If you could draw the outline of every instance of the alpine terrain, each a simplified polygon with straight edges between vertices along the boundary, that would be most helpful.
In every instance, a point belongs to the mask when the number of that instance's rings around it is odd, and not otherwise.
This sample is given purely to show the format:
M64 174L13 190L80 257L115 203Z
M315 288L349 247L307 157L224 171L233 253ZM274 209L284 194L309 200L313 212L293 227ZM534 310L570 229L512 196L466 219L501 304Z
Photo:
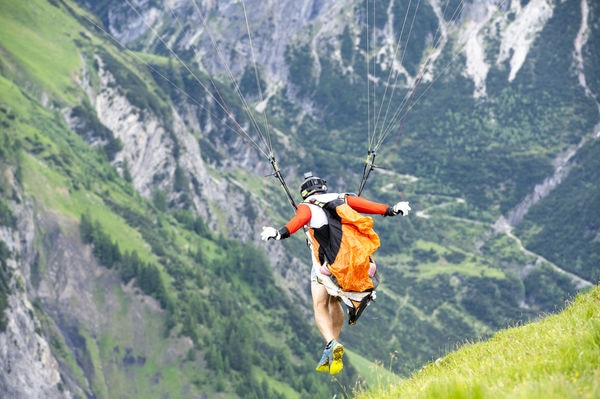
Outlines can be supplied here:
M500 342L504 330L564 313L577 295L596 300L600 273L600 2L589 0L65 0L0 1L0 390L2 398L338 398L371 391L385 377L393 380L452 361L456 349L469 342ZM346 348L343 371L335 376L314 371L325 343L314 325L310 292L310 255L302 232L280 243L259 239L263 225L280 227L295 214L304 173L310 171L326 180L331 192L351 192L388 205L407 200L413 211L406 217L373 217L382 244L375 256L381 279L376 298L355 325L345 325L339 338ZM556 352L556 358L593 362L584 349ZM592 305L569 320L598 320ZM483 359L475 355L467 359L471 367L484 367ZM590 323L592 334L598 348L598 322ZM538 336L524 328L523 341Z

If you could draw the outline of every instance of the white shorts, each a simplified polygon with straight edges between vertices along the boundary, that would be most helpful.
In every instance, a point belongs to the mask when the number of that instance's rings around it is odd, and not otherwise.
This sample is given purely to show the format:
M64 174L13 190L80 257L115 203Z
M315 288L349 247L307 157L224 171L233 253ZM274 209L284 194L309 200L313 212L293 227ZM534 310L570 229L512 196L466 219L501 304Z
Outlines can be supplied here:
M313 262L311 270L311 282L316 282L317 280L317 272L320 268L320 266L318 263L314 262Z

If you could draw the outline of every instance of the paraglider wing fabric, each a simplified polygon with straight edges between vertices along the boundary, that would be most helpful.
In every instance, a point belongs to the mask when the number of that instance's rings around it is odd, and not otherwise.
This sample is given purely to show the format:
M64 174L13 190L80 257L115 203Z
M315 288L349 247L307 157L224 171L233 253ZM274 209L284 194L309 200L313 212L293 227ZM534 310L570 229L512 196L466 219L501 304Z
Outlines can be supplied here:
M357 212L345 203L341 203L332 211L328 209L331 213L335 212L341 224L341 233L334 230L340 228L331 225L335 225L330 217L330 235L332 227L339 238L337 252L335 257L331 258L327 256L330 271L335 277L339 286L345 291L363 292L375 288L369 274L371 255L380 247L380 239L373 229L374 223L372 219ZM329 209L329 204L325 207Z

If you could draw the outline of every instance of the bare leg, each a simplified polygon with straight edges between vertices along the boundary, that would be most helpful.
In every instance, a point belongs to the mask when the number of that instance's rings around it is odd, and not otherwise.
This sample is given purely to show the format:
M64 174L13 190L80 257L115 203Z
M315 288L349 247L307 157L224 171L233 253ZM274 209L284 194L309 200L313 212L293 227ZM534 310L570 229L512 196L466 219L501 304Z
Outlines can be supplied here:
M341 332L343 326L344 318L344 312L341 300L337 297L329 296L329 312L331 317L334 335L336 340L337 340Z
M342 329L344 318L343 308L340 301L336 298L329 295L326 289L323 285L313 281L311 284L311 290L313 301L313 307L316 326L327 343L334 339L338 338Z
M344 314L341 302L338 298L328 295L326 288L314 280L311 284L311 289L313 300L314 316L317 327L328 345L323 352L323 356L317 365L316 370L320 372L328 372L331 374L338 374L343 368L342 358L344 351L344 346L337 342L342 329L344 318ZM333 340L337 340L330 345Z

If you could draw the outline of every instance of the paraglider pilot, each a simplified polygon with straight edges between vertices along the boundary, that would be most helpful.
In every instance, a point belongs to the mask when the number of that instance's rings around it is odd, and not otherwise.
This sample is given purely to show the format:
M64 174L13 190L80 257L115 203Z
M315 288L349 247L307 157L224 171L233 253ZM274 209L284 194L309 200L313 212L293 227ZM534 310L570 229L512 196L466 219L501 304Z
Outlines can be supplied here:
M316 371L338 374L343 368L342 358L345 346L338 342L344 319L343 301L348 307L349 323L354 324L362 311L374 296L374 290L379 282L372 256L380 244L379 238L373 230L373 220L369 217L361 214L378 214L386 216L407 215L411 209L408 202L402 201L392 206L370 201L350 193L328 193L327 182L309 172L304 174L304 180L300 189L303 202L298 205L295 216L286 223L282 228L262 227L261 240L281 240L289 237L301 228L305 226L312 255L311 286L315 323L326 343L321 360L317 364Z

